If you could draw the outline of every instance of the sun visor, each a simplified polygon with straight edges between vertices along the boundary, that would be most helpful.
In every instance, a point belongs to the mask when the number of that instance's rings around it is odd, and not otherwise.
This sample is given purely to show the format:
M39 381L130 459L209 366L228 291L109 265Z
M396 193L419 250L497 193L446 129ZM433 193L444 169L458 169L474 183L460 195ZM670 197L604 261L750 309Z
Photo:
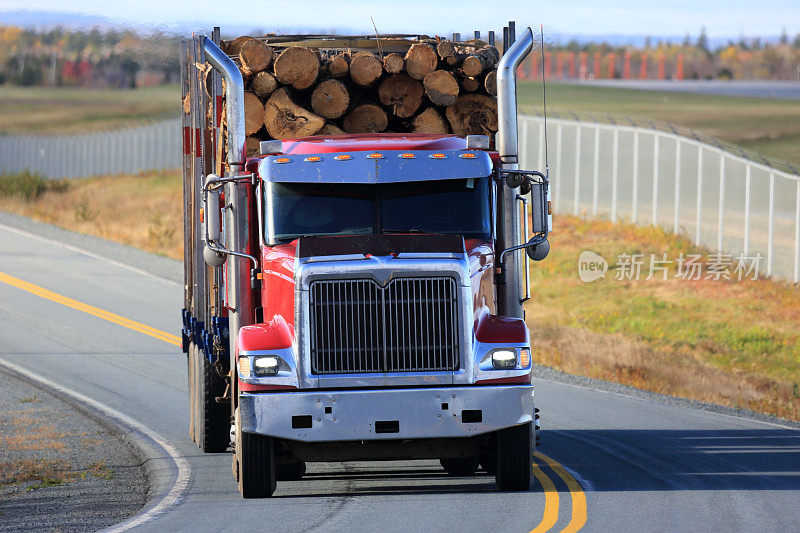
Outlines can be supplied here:
M399 151L388 150L371 152L363 151L315 154L274 155L264 158L258 167L260 175L264 181L283 183L337 183L372 184L486 177L492 174L492 162L488 153L480 150L436 151Z

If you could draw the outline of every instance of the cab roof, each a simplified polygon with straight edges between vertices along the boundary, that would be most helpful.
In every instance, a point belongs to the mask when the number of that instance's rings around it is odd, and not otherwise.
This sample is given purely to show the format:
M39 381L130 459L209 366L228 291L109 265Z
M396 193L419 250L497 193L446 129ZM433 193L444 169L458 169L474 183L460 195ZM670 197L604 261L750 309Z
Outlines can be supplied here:
M308 154L384 150L466 150L466 139L453 135L438 135L405 133L391 134L384 133L380 134L361 134L329 136L316 136L283 140L283 154Z

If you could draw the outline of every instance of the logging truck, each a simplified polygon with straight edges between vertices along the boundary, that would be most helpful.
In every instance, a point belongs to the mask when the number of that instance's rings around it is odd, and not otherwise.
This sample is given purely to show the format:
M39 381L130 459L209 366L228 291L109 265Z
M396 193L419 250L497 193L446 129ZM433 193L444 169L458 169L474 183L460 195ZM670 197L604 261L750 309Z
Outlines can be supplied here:
M188 363L190 435L204 452L233 451L233 472L243 498L272 497L277 481L301 479L309 462L436 459L449 475L493 474L501 490L529 490L538 425L531 381L531 339L522 307L530 295L529 262L546 258L551 221L547 175L518 169L515 72L534 44L530 27L517 38L510 22L500 45L479 40L440 39L417 35L363 36L300 35L221 40L219 29L187 39L183 51L183 165L185 282L182 339Z

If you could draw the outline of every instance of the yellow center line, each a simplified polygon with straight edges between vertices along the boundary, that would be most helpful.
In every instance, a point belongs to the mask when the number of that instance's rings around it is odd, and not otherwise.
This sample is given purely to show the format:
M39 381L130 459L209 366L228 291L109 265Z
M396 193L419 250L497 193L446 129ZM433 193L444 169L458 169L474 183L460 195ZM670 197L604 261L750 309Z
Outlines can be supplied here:
M176 346L182 345L180 337L170 334L147 325L98 308L56 293L18 278L0 272L0 281L41 297L127 328L144 334Z
M535 528L531 530L531 533L542 533L547 531L554 527L558 520L560 501L558 492L553 482L541 469L538 464L534 462L533 467L533 474L542 486L545 496L545 505L542 520Z
M544 461L566 484L570 492L572 500L572 515L570 521L562 532L570 533L579 531L585 524L587 520L587 506L585 494L576 479L561 465L553 459L539 452L534 452L534 455Z

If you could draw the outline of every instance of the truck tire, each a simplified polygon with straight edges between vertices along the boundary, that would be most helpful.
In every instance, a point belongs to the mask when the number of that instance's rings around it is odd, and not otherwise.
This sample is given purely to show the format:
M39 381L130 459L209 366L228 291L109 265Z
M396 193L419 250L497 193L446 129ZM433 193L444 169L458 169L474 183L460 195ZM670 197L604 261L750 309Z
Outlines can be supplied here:
M204 453L216 453L225 452L229 446L230 436L230 421L229 406L216 402L216 397L224 394L225 383L207 359L202 349L195 347L191 352L194 358L194 396L192 400L194 412L194 431L195 441Z
M495 476L498 487L504 491L526 491L530 489L532 479L533 453L533 437L531 423L527 423L522 425L500 430L497 435L497 463Z
M457 458L441 458L440 461L441 465L448 474L454 476L470 476L475 474L479 465L479 461L476 455L471 457Z
M238 466L238 487L243 498L262 498L271 497L275 491L277 482L275 465L274 442L272 438L261 435L248 433L241 431L241 424L237 408L235 419L235 426L236 436L235 449Z

